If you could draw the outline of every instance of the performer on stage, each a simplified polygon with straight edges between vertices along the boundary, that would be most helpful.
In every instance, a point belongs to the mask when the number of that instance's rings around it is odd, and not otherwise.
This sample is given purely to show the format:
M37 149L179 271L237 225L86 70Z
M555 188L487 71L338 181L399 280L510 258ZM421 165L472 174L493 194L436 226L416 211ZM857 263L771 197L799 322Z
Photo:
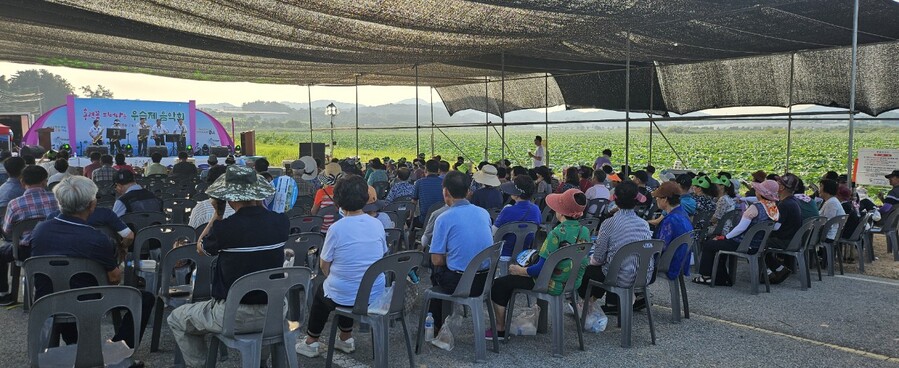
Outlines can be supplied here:
M178 152L184 151L186 147L186 138L187 128L184 124L182 119L178 119L178 126L174 129L173 134L179 134L180 138L177 144L177 148Z
M156 119L156 125L152 128L151 132L153 136L156 146L165 146L165 139L164 135L168 133L167 129L162 125L161 119Z
M139 128L137 142L138 140L138 156L147 156L147 151L148 135L141 135L139 130L144 129L149 130L151 129L150 125L146 123L146 118L141 117L139 121Z
M122 150L122 146L119 138L110 138L109 141L110 151L109 149L110 155L114 156L119 153L123 153ZM120 123L119 119L115 119L112 127L110 128L117 129L122 129L124 128Z
M103 129L100 125L100 120L96 118L93 122L93 127L89 131L89 135L91 139L91 145L103 145L102 138Z

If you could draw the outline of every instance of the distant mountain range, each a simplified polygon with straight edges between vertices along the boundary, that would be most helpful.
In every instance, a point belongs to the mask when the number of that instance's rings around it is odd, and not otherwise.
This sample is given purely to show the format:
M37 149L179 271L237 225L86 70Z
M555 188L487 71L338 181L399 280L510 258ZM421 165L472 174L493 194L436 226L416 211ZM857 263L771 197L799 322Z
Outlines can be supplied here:
M263 122L308 121L309 117L308 103L284 101L278 102L258 101L237 106L227 103L199 104L198 108L219 117L236 117ZM405 99L395 103L372 106L359 104L359 118L360 126L393 126L415 124L415 99ZM494 115L485 116L483 112L468 110L458 112L451 117L441 102L433 105L434 122L440 124L480 124L487 120L497 124L501 122L501 118ZM610 119L624 119L625 113L606 110L588 109L549 111L549 121L592 121ZM333 102L341 113L333 118L336 126L347 126L355 123L355 104L328 100L314 100L312 104L313 120L318 124L329 120L324 113L324 108ZM665 122L659 125L717 126L726 127L765 124L779 127L785 123L785 118L777 121L755 121L723 122L717 121ZM507 113L506 122L534 122L539 125L545 121L546 117L544 110L524 110ZM431 104L424 100L418 99L418 117L421 125L429 125L431 120ZM817 123L826 124L845 124L845 118L832 115L820 115L825 120ZM613 123L588 123L590 128L615 128L625 126L623 122ZM796 111L811 112L829 110L822 107L807 107ZM899 117L899 110L880 115L882 117ZM646 114L632 113L631 118L646 118ZM699 117L710 115L702 112L697 112L690 115ZM633 124L645 125L645 122L634 122ZM808 125L808 121L797 125Z

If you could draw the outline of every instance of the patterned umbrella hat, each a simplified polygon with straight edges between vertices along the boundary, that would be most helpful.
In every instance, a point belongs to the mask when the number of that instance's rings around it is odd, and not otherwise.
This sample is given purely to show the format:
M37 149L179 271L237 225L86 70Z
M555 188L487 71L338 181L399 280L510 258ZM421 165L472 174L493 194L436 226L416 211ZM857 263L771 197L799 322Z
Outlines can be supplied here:
M206 189L206 194L210 197L222 200L231 201L245 201L262 200L272 195L276 191L264 178L260 176L252 169L247 167L235 165L227 166L226 173L220 177Z

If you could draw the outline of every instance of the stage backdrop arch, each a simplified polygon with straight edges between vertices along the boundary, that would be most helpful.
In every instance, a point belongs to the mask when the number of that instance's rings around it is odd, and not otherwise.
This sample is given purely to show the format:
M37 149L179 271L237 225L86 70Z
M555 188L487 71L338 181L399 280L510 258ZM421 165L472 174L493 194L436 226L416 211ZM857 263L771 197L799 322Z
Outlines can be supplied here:
M204 145L233 147L233 141L223 126L209 114L196 109L195 101L178 102L85 98L67 97L67 104L52 109L41 116L30 128L23 138L23 142L28 145L38 145L38 128L53 128L51 135L52 146L47 148L57 150L66 143L72 146L78 155L82 155L83 151L90 143L89 130L92 126L92 121L99 118L101 127L106 128L111 127L117 118L128 132L127 138L122 141L123 145L130 143L136 150L139 119L143 116L152 127L157 119L161 119L164 126L171 132L177 125L177 119L182 118L188 129L186 136L187 143L196 148Z

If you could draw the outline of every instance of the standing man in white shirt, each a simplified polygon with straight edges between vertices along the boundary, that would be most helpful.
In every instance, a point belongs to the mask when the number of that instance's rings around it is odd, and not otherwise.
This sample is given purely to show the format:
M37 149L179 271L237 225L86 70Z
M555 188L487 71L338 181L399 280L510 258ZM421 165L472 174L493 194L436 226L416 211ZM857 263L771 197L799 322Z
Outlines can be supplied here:
M178 119L178 124L172 133L181 135L177 144L177 148L178 152L184 151L186 147L186 138L187 128L184 124L183 119Z
M103 145L102 138L103 129L100 125L100 120L96 118L93 122L93 127L89 131L89 135L91 139L91 145Z
M528 156L533 159L533 166L534 168L542 166L545 166L545 149L542 143L542 137L538 135L535 138L534 143L537 148L534 153L528 152Z
M122 151L122 146L119 138L112 139L112 137L109 141L110 155L114 156ZM115 119L113 124L110 128L117 129L122 129L125 127L120 124L119 119Z
M146 122L146 117L142 117L139 119L138 134L138 139L137 137L138 144L138 156L148 156L147 152L147 148L148 136L140 134L140 130L150 130L151 126Z
M156 119L156 124L153 128L151 132L156 146L165 146L165 140L164 135L168 133L167 129L162 125L161 119Z

